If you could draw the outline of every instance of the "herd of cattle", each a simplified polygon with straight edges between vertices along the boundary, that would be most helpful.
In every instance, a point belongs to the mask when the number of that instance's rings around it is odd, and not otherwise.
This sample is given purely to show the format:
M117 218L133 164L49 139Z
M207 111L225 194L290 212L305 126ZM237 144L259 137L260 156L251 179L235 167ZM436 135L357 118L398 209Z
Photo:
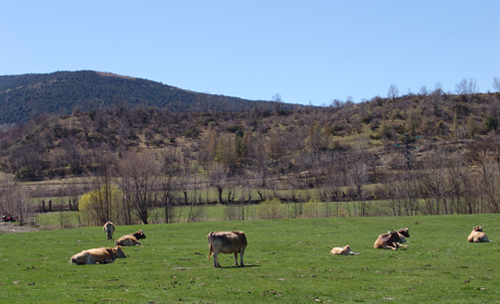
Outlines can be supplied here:
M114 248L108 247L98 248L85 250L71 257L71 262L76 265L113 263L116 258L127 258L121 247L140 245L139 239L146 239L145 233L141 230L131 234L125 235L116 240ZM247 240L243 231L225 231L227 232L212 231L207 236L209 247L209 252L208 259L213 254L214 267L221 267L217 258L219 253L234 254L235 265L238 265L238 252L240 255L240 266L244 266L243 259L245 249L247 245ZM398 248L408 248L408 245L401 245L407 242L406 238L410 237L409 228L404 228L379 235L374 244L374 249L387 249L398 250ZM491 242L482 230L483 226L475 226L468 237L468 242L472 242L476 243L483 242ZM351 246L347 245L343 247L335 247L329 252L334 255L359 255L359 253L352 252ZM107 239L111 239L115 228L113 222L108 222L102 227L106 233Z
M410 237L409 228L401 228L403 229L386 233L379 235L378 239L375 241L374 246L375 249L387 249L398 250L398 248L408 248L408 245L402 245L402 243L407 243L406 238ZM475 226L472 231L468 237L468 242L480 243L481 242L491 242L484 232L482 230L483 226ZM352 252L351 246L347 245L343 247L334 247L330 252L331 254L336 255L359 255L359 253Z

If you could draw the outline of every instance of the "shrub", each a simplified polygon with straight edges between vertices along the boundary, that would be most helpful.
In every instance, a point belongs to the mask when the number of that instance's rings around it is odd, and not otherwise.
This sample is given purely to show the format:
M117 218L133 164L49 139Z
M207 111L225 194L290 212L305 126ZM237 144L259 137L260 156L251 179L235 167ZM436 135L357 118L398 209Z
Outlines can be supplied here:
M324 208L323 204L313 199L312 199L305 203L304 206L304 214L303 212L304 217L309 218L313 218L324 217Z
M84 222L89 225L99 225L108 220L110 220L116 223L122 223L120 215L122 214L123 205L120 203L124 193L114 184L109 184L109 194L109 202L106 198L106 185L102 185L101 188L93 190L84 194L79 203L79 210Z
M271 200L267 200L261 203L257 206L257 215L259 219L279 219L284 217L284 214L281 201L277 198L275 198Z

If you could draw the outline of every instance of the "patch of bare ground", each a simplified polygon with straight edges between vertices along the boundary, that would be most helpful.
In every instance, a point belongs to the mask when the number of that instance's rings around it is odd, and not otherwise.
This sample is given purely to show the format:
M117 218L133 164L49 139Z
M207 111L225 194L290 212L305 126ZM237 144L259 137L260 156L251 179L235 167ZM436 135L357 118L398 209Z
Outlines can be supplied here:
M40 230L36 228L31 226L19 226L21 225L15 223L1 222L0 225L0 234L11 233L15 233L30 232Z

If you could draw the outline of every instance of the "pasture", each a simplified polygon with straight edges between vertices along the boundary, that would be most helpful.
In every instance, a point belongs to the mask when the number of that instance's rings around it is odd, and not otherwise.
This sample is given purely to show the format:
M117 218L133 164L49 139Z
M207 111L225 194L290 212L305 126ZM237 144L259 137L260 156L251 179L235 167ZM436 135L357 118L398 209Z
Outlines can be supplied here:
M118 259L112 264L75 266L68 261L71 256L85 249L113 245L113 240L107 240L101 226L8 234L0 234L0 297L3 303L254 303L266 303L274 300L280 303L333 303L337 302L392 303L494 303L500 300L500 269L497 264L500 251L500 214L474 215L352 218L329 218L229 221L128 226L117 226L113 239L142 229L148 238L141 240L141 246L123 247L127 259ZM246 267L235 267L232 255L219 255L222 268L214 269L212 260L207 260L208 251L207 234L213 230L244 230L249 243L244 258ZM374 249L373 244L379 234L403 227L410 227L409 248L396 251ZM484 230L493 243L469 244L466 239L474 225L484 225ZM359 256L333 256L329 252L333 246L350 245Z

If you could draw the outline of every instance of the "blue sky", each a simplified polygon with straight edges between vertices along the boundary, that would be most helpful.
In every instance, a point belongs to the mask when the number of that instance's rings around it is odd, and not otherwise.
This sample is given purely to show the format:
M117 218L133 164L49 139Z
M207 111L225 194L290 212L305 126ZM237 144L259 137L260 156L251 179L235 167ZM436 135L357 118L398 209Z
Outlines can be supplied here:
M148 79L189 90L251 99L270 100L278 93L284 102L328 106L334 99L360 101L378 96L386 97L390 85L396 85L401 94L417 93L423 85L432 90L438 85L445 91L454 92L456 84L465 78L475 79L481 92L493 91L493 78L500 75L500 1L371 1L280 1L276 0L186 1L44 1L0 0L0 75L12 75L28 73L47 73L58 71L95 70Z

